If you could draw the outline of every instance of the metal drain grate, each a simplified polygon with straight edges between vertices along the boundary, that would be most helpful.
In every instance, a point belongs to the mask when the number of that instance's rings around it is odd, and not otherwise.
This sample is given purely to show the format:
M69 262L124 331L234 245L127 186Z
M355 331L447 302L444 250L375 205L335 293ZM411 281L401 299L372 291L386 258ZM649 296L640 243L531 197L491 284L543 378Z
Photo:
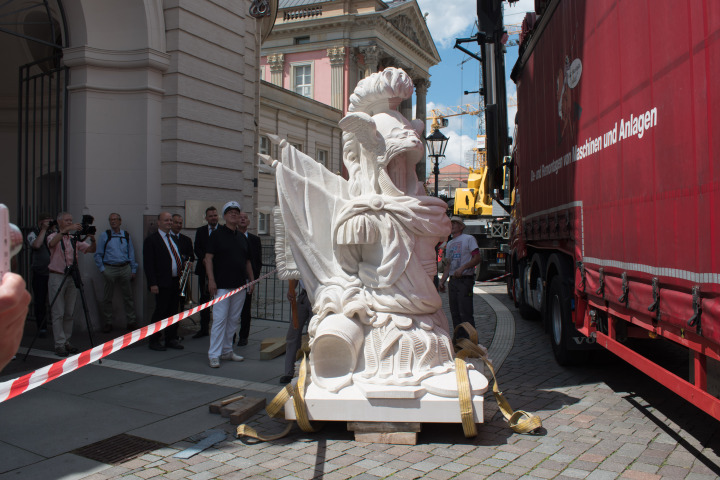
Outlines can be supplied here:
M165 447L166 445L161 443L125 434L121 434L78 449L72 452L83 457L107 464L114 465L120 464L138 457L146 453Z

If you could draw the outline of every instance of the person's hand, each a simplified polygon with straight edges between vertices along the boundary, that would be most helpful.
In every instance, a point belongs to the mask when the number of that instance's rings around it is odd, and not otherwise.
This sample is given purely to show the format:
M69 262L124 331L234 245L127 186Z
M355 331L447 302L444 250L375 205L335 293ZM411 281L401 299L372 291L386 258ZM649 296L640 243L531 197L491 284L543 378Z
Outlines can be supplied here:
M150 292L154 294L158 294L159 293L159 289L157 285L152 285L154 286L150 286Z
M133 281L134 281L136 277L136 273L131 273L130 280Z
M59 233L65 234L71 231L79 231L82 229L82 225L78 223L75 223L62 228Z
M51 219L46 219L41 222L41 230L47 230L49 227Z
M287 295L287 299L291 302L295 301L296 297L296 294L294 290L292 290L288 289Z
M251 283L247 289L248 293L248 294L252 295L252 292L253 294L255 284L253 282L252 285Z
M444 283L440 283L438 287L438 291L442 293L444 293L446 291L446 287Z
M209 278L208 283L208 291L213 298L217 293L218 288L215 281Z
M31 297L25 286L24 278L12 273L5 273L0 284L0 370L5 367L16 353L19 347Z

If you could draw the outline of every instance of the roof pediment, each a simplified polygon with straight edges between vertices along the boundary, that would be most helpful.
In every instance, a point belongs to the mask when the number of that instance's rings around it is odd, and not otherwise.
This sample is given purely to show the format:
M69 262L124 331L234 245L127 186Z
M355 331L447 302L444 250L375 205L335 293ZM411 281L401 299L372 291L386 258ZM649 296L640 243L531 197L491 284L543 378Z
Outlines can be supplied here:
M439 60L440 58L427 25L415 0L408 2L382 12L382 14L393 27L412 42Z

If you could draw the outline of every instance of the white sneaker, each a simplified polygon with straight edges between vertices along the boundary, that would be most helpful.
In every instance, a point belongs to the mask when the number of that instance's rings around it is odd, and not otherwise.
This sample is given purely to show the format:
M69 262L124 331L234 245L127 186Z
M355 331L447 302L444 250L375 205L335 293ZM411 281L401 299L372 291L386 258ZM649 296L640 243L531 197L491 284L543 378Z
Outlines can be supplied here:
M229 352L221 355L220 359L225 360L240 362L244 360L244 357L238 355L233 352Z
M209 366L212 368L219 368L220 364L220 359L218 358L209 358Z

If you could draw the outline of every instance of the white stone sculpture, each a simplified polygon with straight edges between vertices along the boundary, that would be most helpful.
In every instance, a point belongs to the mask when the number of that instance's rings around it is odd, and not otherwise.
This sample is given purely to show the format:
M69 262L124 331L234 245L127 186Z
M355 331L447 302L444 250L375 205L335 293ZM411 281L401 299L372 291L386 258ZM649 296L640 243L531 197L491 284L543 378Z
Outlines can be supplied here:
M309 328L311 350L310 361L312 384L329 392L338 392L346 386L355 385L368 397L394 397L417 398L426 391L443 396L456 396L453 351L447 329L448 323L432 280L436 272L435 244L446 239L450 231L445 201L427 195L416 175L416 164L422 159L424 147L421 137L424 127L422 119L410 122L396 110L400 102L413 94L413 82L403 70L388 68L361 80L350 99L350 113L339 122L343 132L343 159L349 177L347 181L277 137L272 140L281 146L281 162L262 155L264 161L276 168L280 218L276 214L276 255L281 278L302 278L313 306L313 316ZM488 387L481 374L483 382L471 376L474 392L479 393ZM408 387L416 387L415 393L407 393Z

